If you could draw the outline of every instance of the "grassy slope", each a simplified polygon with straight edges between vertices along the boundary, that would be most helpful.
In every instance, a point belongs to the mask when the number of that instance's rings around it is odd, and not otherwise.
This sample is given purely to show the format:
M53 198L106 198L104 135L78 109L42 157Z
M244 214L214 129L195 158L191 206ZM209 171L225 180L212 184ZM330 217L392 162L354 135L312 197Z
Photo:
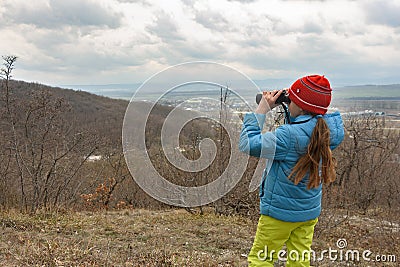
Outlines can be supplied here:
M1 238L0 247L0 266L246 266L246 254L251 247L257 221L237 216L231 217L217 216L212 213L201 215L190 214L183 210L154 211L144 210L128 210L124 211L67 213L63 214L40 214L31 216L13 212L3 213L0 219ZM387 229L373 219L360 216L351 217L332 229L326 229L328 218L334 218L324 215L317 226L313 247L317 252L330 247L337 249L335 245L338 238L347 238L349 249L369 249L374 252L387 253L399 253L399 238L398 225ZM344 262L333 264L326 260L315 264L315 266L397 266L394 264L372 264ZM335 220L342 217L338 212ZM390 231L390 235L385 235L384 231Z

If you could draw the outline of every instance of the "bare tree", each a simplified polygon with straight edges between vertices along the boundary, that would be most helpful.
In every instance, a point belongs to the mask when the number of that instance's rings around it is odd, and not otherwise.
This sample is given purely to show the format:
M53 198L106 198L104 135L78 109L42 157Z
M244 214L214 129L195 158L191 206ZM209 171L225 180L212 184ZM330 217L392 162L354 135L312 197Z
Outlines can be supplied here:
M19 140L17 130L17 119L15 101L12 96L10 85L10 83L17 58L16 56L3 56L3 67L0 71L0 75L2 79L2 101L4 105L5 113L4 112L5 120L4 119L5 124L3 129L7 128L9 129L8 134L4 139L6 140L6 146L10 152L6 166L7 171L10 165L10 161L11 157L13 157L17 166L18 166L19 174L21 205L26 208L25 178L24 174L21 172L22 166L19 147Z
M62 98L55 98L50 92L43 89L41 85L37 85L33 92L28 92L23 96L14 96L11 86L11 75L17 58L13 56L4 56L4 67L1 71L2 77L2 107L5 111L3 124L1 129L4 134L5 146L2 150L5 164L1 170L3 184L10 186L14 184L14 179L18 178L19 186L13 188L19 192L20 198L19 204L21 209L33 211L42 207L47 208L58 205L67 188L71 183L87 158L95 150L95 145L89 143L85 134L74 128L72 123L65 120L63 115L70 111L68 103ZM81 157L82 153L87 157Z
M393 129L387 129L385 126L385 120L384 116L368 115L353 117L346 119L345 123L347 134L344 141L339 150L339 156L338 177L337 186L340 188L346 188L345 194L341 194L342 202L348 207L352 205L360 209L365 214L370 207L384 204L393 205L393 196L389 192L396 188L396 178L399 173L399 165L392 160L394 155L399 153L400 143L397 130Z

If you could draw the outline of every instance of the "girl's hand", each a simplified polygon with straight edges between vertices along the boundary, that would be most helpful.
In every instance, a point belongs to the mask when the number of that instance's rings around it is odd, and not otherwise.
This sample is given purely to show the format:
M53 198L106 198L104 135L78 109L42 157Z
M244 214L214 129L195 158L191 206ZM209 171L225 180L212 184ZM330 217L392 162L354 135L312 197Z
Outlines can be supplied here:
M277 91L279 90L267 91L263 92L263 97L260 102L255 112L257 113L264 114L268 112L270 110L274 108L279 105L275 103L278 98L282 92L283 90L284 89Z

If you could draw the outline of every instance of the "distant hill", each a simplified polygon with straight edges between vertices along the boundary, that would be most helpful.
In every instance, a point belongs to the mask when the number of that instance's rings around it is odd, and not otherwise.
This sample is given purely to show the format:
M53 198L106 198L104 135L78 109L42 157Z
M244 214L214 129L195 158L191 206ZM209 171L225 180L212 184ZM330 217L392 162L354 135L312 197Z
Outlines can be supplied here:
M358 99L363 100L367 98L374 99L378 98L382 100L386 98L396 99L400 99L400 84L392 84L390 85L363 85L335 87L334 86L333 95L335 99ZM112 98L130 100L136 91L142 84L109 84L105 85L70 85L65 87L77 90L83 90L98 95L106 96ZM255 81L261 90L269 90L287 87L293 81L287 80L257 80ZM254 100L254 92L247 88L240 88L238 92L245 100L253 102ZM142 99L153 100L157 99L160 95L160 92L155 92L153 91L146 94L141 93ZM186 87L185 90L193 90L204 96L204 92L206 92L193 87L192 89Z
M135 84L113 84L91 85L63 85L60 87L65 88L70 88L76 90L82 90L98 95L100 95L113 98L120 99L130 100L135 91L141 86L140 82Z
M400 84L393 84L391 85L366 85L348 86L344 87L334 88L333 93L334 98L341 99L358 99L363 100L368 98L371 99L396 99L400 100Z

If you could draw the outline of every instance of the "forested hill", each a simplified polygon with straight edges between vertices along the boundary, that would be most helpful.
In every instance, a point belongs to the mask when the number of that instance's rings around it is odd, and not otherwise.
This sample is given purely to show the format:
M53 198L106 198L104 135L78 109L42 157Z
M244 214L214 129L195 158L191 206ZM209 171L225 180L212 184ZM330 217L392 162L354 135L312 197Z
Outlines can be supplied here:
M52 87L36 83L30 83L22 81L16 81L12 80L9 85L10 91L10 98L16 111L20 113L19 118L25 118L32 106L37 106L40 101L45 102L44 99L49 102L45 105L51 106L59 100L62 100L62 106L59 111L59 115L64 120L63 124L73 132L87 132L93 135L105 150L113 149L121 150L121 144L123 120L129 101L101 96L84 91ZM151 133L160 131L163 120L171 110L171 107L158 105L152 112L150 118L154 119L149 125L149 129ZM142 102L136 105L150 105L150 103ZM145 115L138 114L136 120L141 118ZM4 97L4 86L0 94Z
M100 96L83 91L52 87L36 83L30 83L22 81L16 81L12 80L9 85L10 91L10 98L20 107L19 112L26 112L28 106L33 104L33 102L44 101L39 99L47 99L48 103L54 103L58 100L62 101L62 107L59 112L61 117L70 124L74 131L86 131L92 133L109 145L117 148L121 146L121 131L125 110L129 102L125 100L113 99L106 97Z
M52 87L37 83L30 83L22 81L10 81L10 88L13 95L18 99L27 100L31 97L33 92L43 90L48 92L56 98L64 98L70 104L73 111L77 113L84 113L87 115L95 113L100 113L97 115L105 115L106 117L119 114L124 113L128 103L126 100L114 99L89 93L84 91L60 88L58 87Z

